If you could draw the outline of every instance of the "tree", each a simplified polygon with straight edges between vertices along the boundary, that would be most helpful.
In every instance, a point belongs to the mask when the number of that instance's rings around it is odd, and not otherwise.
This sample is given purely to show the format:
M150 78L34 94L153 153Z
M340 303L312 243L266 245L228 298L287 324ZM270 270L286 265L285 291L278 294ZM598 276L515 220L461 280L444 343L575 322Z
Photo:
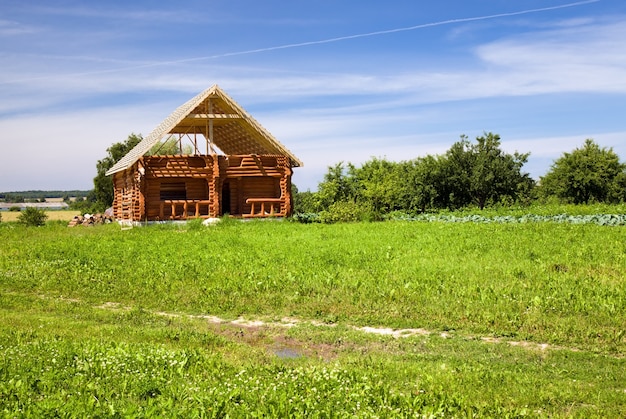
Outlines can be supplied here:
M398 186L397 168L398 164L385 159L373 158L366 162L359 168L353 170L356 186L355 193L357 201L370 207L374 214L381 214L398 209L400 205L398 197L400 190Z
M439 156L428 155L409 161L400 163L397 171L399 194L399 200L403 204L401 209L412 212L425 212L429 210L446 207L448 202L444 200L445 195L444 188L444 179L442 171L443 167L443 158Z
M294 212L299 214L308 213L312 213L316 212L316 193L309 190L300 192L295 184L292 184L292 192Z
M25 200L24 196L20 195L15 195L7 194L5 198L5 201L11 203L23 203L26 201Z
M356 201L356 190L357 186L355 178L356 167L349 162L346 167L342 161L335 165L328 167L328 171L324 176L324 180L318 184L318 191L316 195L318 200L317 209L319 211L329 208L333 203L341 201Z
M501 148L500 136L492 133L485 133L484 135L476 138L476 144L468 141L466 136L462 136L460 141L454 144L446 154L446 180L449 197L449 206L457 208L473 203L482 209L490 202L499 202L506 197L516 201L522 193L532 187L533 182L529 175L520 171L527 161L530 153L523 154L516 152L512 154L505 153Z
M473 164L472 159L471 144L466 135L462 135L460 141L454 143L444 156L441 169L444 180L440 186L439 193L442 197L441 204L446 207L454 209L463 207L471 203L470 186L470 180Z
M532 181L527 173L521 172L523 166L528 160L530 153L521 154L516 151L512 155L503 152L500 147L500 137L496 134L488 133L483 136L475 138L478 142L472 147L475 154L474 167L470 181L470 192L474 203L482 209L489 201L498 202L504 197L508 197L514 200L518 199L520 190L525 190Z
M160 141L151 148L148 154L153 155L173 155L184 154L188 155L193 153L193 147L189 144L181 144L175 136L171 136L164 141Z
M112 144L107 150L108 155L104 158L98 161L96 166L97 170L97 174L94 180L94 193L92 199L94 199L99 210L103 210L111 206L113 202L113 184L111 176L106 176L106 172L118 161L125 155L143 139L141 135L137 135L133 133L128 136L126 141Z
M618 155L610 148L602 148L591 139L586 139L583 147L574 149L570 154L566 152L554 162L546 176L542 177L540 182L542 195L546 197L555 196L565 201L577 204L593 202L617 202L624 201L626 192L626 164L620 163Z

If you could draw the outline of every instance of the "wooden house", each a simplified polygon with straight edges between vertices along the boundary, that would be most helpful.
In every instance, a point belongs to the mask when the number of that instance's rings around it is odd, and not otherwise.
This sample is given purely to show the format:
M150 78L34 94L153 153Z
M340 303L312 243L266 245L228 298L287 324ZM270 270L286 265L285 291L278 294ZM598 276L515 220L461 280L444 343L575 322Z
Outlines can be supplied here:
M114 191L113 214L116 219L130 222L217 217L227 214L238 217L288 217L292 211L291 180L292 168L302 166L301 162L219 87L215 84L178 108L106 173L113 177ZM187 148L190 152L173 155L151 155L150 151L167 141L178 141L180 150Z

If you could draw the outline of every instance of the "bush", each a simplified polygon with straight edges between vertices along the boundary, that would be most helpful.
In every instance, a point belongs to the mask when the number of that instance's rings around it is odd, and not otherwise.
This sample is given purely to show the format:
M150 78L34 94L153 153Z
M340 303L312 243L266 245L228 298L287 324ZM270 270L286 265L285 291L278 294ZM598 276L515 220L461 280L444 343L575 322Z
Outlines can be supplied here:
M18 223L28 226L41 226L45 225L46 220L48 217L44 210L38 209L34 207L29 207L22 211L18 218Z
M319 215L320 214L314 213L309 212L307 213L298 213L294 214L290 219L289 217L289 221L297 222L305 224L315 223L320 222Z
M17 212L21 211L21 207L17 206L11 206L9 209L9 211L13 212Z

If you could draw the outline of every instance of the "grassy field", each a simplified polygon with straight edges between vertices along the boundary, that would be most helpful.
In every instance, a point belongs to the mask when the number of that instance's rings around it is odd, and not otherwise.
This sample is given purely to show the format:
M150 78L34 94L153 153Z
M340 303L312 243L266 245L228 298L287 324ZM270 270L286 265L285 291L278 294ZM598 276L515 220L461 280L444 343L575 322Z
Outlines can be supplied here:
M0 222L0 313L0 410L6 416L45 416L294 417L626 417L626 227L543 222L521 224L414 222L307 225L285 222L225 222L208 229L195 222L184 225L156 225L123 231L116 225L69 229L63 222L52 222L38 229Z
M80 211L68 210L55 210L51 211L45 211L46 215L48 216L47 221L65 221L69 222L75 216L80 214ZM17 221L20 214L20 211L4 211L0 213L1 221L8 222L13 222Z

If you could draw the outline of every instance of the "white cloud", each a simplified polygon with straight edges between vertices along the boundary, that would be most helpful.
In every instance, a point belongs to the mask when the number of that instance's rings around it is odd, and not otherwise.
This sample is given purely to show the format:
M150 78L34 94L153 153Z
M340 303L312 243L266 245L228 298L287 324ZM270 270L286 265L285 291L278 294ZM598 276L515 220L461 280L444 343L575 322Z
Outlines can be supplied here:
M491 43L477 48L478 55L489 67L489 76L495 76L501 82L494 85L494 93L527 95L560 92L591 92L626 93L626 45L623 41L626 37L626 20L618 23L587 25L553 31L549 31Z
M607 23L588 24L541 31L496 41L475 48L476 61L434 71L390 72L388 67L377 68L374 64L357 73L315 73L296 68L281 72L280 68L263 68L253 61L237 66L219 64L219 60L201 60L190 65L182 61L162 62L143 59L135 62L103 56L99 58L80 55L53 58L31 55L9 59L4 69L0 69L0 85L9 91L19 90L22 107L29 107L25 98L31 97L33 103L64 101L73 97L95 97L100 94L170 91L195 93L216 82L235 96L256 102L279 102L283 100L302 100L335 97L344 99L379 95L378 106L397 106L505 96L522 96L569 92L606 93L626 93L626 20ZM41 74L41 60L46 62L46 72ZM368 105L367 100L360 100L361 104Z
M37 32L37 29L29 25L25 25L17 21L0 19L0 37L13 37L19 35L29 34Z
M127 108L123 109L99 109L73 113L25 116L8 120L0 120L0 128L3 151L0 155L0 191L32 189L91 189L97 160L106 156L106 149L115 142L124 141L133 130L138 134L143 129L150 132L160 121L150 111L140 108Z
M586 139L593 139L599 146L613 149L621 157L623 161L626 161L626 131L620 132L606 132L586 133L582 132L576 135L523 138L511 140L503 141L502 145L504 149L510 152L517 150L521 152L530 151L532 156L541 157L557 158L561 156L563 152L569 152L575 149L583 146Z

